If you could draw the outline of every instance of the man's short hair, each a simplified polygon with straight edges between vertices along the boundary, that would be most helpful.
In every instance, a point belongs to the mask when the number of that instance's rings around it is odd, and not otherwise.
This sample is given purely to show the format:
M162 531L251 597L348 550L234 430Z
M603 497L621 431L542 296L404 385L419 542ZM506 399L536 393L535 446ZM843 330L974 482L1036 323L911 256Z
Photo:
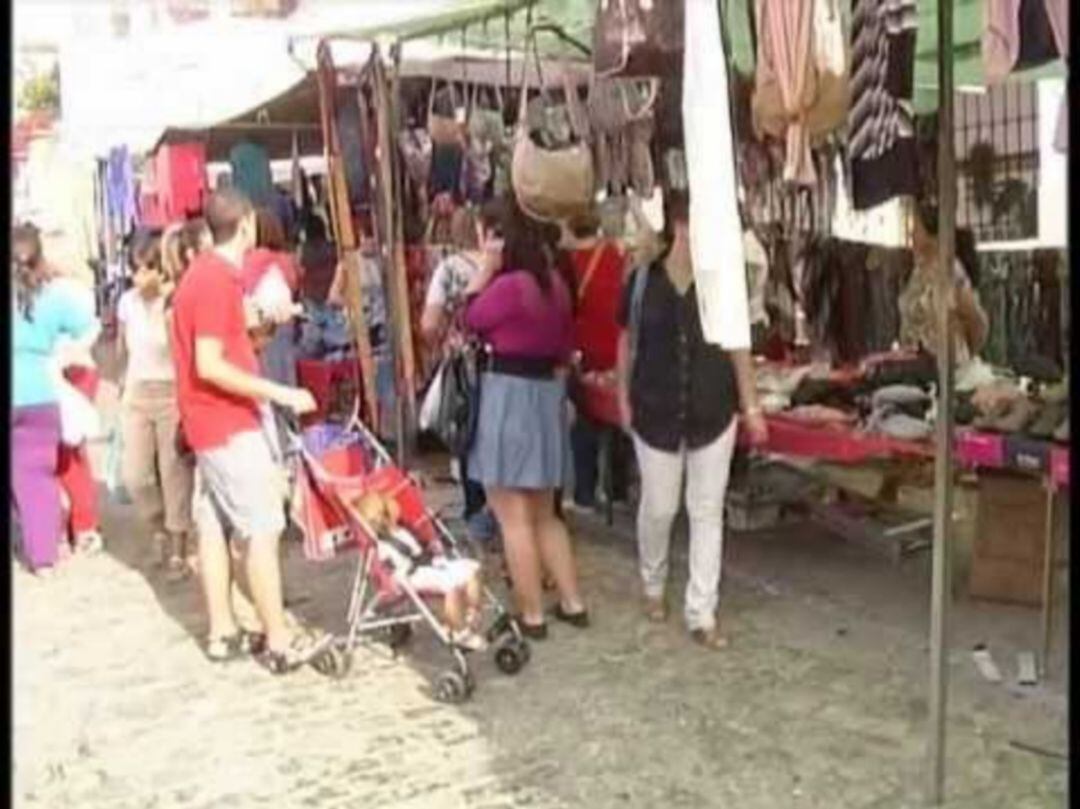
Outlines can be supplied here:
M215 191L211 196L206 206L206 221L215 245L226 244L234 239L242 221L253 212L254 208L249 198L240 190L233 188L224 188Z

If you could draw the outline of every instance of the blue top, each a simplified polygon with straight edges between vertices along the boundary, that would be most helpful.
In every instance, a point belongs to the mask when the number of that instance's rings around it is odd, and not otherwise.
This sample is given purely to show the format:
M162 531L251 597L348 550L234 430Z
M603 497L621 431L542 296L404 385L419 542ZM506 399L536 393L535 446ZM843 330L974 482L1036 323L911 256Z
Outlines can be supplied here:
M20 407L56 403L58 399L52 365L56 346L62 335L77 339L87 335L97 323L91 297L82 293L70 282L51 281L41 288L33 302L28 320L14 303L12 308L13 374L12 407Z

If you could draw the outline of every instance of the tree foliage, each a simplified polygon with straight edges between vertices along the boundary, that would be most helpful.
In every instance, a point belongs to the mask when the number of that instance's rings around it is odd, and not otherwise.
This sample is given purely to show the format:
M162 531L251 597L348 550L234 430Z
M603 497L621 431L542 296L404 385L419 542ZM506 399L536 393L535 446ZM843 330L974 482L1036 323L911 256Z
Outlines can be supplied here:
M18 101L21 108L28 112L47 111L58 111L60 104L60 90L59 71L55 69L50 72L38 74L25 82L21 89Z

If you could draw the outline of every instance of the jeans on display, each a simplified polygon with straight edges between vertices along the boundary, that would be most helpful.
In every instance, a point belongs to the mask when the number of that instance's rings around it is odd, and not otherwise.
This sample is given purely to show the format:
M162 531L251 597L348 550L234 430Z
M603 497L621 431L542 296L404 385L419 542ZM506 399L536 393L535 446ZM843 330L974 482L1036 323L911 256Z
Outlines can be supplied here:
M685 500L690 530L689 578L685 596L684 616L690 630L714 628L719 599L724 531L724 505L737 431L735 420L714 442L696 450L671 453L654 449L635 436L635 443L641 480L641 500L637 523L640 571L645 593L650 598L662 598L668 575L670 541L673 524L679 508L684 472L686 477Z

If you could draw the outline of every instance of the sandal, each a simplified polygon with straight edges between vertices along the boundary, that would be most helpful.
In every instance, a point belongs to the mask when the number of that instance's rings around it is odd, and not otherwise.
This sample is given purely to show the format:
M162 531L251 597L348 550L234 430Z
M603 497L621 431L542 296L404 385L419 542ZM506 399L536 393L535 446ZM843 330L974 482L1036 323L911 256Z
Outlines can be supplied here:
M328 649L333 640L333 635L308 631L301 631L294 636L286 650L275 650L267 648L257 654L257 661L275 675L281 675L292 672L312 662Z
M542 622L538 624L530 624L526 622L520 616L515 619L518 627L522 635L530 640L541 641L547 639L548 631L546 623Z
M667 621L668 613L666 604L662 598L655 598L645 597L644 614L647 619L654 623L663 623Z
M177 582L187 578L190 572L186 561L182 556L176 555L172 555L168 560L166 564L166 577L168 581Z
M575 612L567 612L560 603L553 608L551 613L557 620L570 625L576 628L583 629L588 628L590 624L588 612L585 608Z
M720 632L719 628L715 626L709 629L695 629L690 632L691 639L697 644L711 650L722 650L728 646L728 640L726 636Z
M208 639L204 648L204 652L209 660L216 663L223 663L238 659L242 657L261 654L265 650L266 642L266 636L262 633L240 629L232 635Z
M104 543L102 535L97 531L88 531L80 534L76 537L75 544L75 553L85 555L94 555L100 553L104 548Z

